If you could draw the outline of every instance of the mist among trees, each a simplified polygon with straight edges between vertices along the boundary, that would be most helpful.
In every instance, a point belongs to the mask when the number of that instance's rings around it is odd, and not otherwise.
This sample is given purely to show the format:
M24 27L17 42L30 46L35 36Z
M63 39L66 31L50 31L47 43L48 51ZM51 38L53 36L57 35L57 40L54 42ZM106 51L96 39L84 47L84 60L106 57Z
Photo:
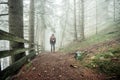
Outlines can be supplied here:
M118 43L115 43L116 45L119 44L119 36L120 14L120 1L118 0L0 0L0 30L7 32L6 34L9 33L14 36L19 37L14 41L13 42L14 38L10 40L3 36L0 37L0 51L9 50L14 50L21 49L26 48L24 49L29 49L29 51L24 51L19 54L14 55L14 54L9 55L11 56L2 57L2 53L0 59L1 67L1 71L3 70L20 59L24 57L30 53L33 53L38 50L38 46L40 46L40 52L36 52L35 54L44 53L44 52L49 53L51 48L50 43L50 38L51 34L54 34L56 38L56 42L55 46L56 50L55 52L59 52L66 53L66 52L70 53L74 53L77 51L90 52L86 47L86 46L94 44L103 44L99 42L106 42L110 40L118 39ZM94 52L94 50L93 51L93 53L103 53L101 52ZM113 43L114 45L114 40L112 45L112 42L110 42L112 47ZM96 49L97 51L96 47L93 47L92 49ZM100 36L104 34L104 37ZM35 48L34 50L30 48ZM97 61L96 64L98 66ZM108 35L107 37L105 36ZM111 45L106 45L109 46Z

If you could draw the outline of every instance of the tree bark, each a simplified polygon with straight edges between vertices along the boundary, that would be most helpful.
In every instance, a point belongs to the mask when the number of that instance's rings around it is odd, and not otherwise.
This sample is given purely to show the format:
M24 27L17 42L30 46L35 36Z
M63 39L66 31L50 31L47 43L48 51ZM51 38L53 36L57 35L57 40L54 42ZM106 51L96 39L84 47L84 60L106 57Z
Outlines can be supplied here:
M81 20L80 32L80 38L81 36L80 40L84 40L85 39L84 32L84 0L81 0L81 10L82 8L81 13L81 18L82 22Z
M0 73L1 71L1 59L0 61Z
M15 35L16 36L21 37L19 38L23 38L23 34L24 36L23 31L23 0L8 0L9 6L9 32ZM10 47L11 49L24 48L24 44L22 43L12 42L11 40L10 45ZM19 55L14 55L14 54L13 52L12 61L13 62L14 62L18 60L24 56L25 54L26 53L17 54Z
M116 20L116 0L112 0L115 2L113 2L114 6L114 23Z
M42 9L42 13L44 13L40 15L41 19L41 25L42 23L41 28L41 36L42 37L41 44L43 52L45 49L45 30L46 26L45 21L45 8L46 0L43 0L41 7Z
M34 13L34 9L35 11L34 4L34 0L30 0L30 7L29 20L29 41L33 43L34 43L34 18L35 20ZM31 48L34 47L32 44L28 46Z
M65 17L65 23L62 30L62 35L61 37L60 48L64 47L63 46L63 44L65 36L65 32L66 30L68 17L69 15L68 16L69 10L69 1L67 0L65 2L66 11L64 12L66 12Z
M98 8L97 4L97 0L96 1L96 34L98 34L98 13L97 6Z
M74 30L74 37L76 41L77 39L77 30L76 26L77 28L76 23L76 0L74 0L74 28L75 32Z

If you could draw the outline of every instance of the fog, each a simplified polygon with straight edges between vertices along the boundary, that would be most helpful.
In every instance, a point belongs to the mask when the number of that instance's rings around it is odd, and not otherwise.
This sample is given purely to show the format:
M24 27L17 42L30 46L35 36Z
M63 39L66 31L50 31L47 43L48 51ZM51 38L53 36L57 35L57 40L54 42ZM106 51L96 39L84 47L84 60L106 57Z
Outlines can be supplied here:
M65 46L75 40L74 37L75 32L74 29L74 24L76 23L77 33L76 31L78 40L81 40L80 30L80 26L83 24L81 23L84 22L84 34L85 38L87 38L98 33L102 30L114 24L116 19L116 22L119 22L120 18L120 14L119 16L120 10L120 4L119 6L120 1L118 0L114 3L114 0L84 0L84 7L83 7L82 9L81 4L82 6L81 0L75 0L76 5L74 5L74 0L35 0L35 12L34 10L35 16L34 14L35 22L35 29L34 27L35 35L34 34L35 39L34 42L37 43L41 45L45 51L50 51L50 42L49 37L50 39L51 34L55 34L56 38L56 51L57 51ZM30 7L29 9L30 4L30 0L24 0L24 38L28 40L29 40L29 15ZM9 32L8 15L4 16L0 16L0 29L5 31ZM9 50L9 41L0 41L0 50ZM4 14L8 13L8 5L1 5L0 3L0 14ZM3 58L5 59L1 59L2 69L9 65L10 63L9 58ZM7 0L0 0L0 2L7 2ZM84 14L83 15L81 14L83 8L84 10ZM74 7L76 7L76 12L75 12L74 11ZM82 19L82 16L84 15L84 21ZM76 16L76 21L75 23L74 20ZM27 47L28 47L28 45L24 45ZM76 13L75 17L74 15ZM4 65L5 63L5 67Z

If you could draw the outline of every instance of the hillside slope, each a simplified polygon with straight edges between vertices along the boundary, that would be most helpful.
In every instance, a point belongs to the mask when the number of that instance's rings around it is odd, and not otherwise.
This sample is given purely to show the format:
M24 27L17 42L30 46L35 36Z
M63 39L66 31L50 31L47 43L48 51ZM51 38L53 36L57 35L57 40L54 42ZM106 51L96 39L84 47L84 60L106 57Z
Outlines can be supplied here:
M120 79L119 75L120 77L120 27L119 22L118 24L114 24L116 25L108 28L107 28L99 33L99 34L92 36L91 37L86 39L85 41L81 42L76 42L72 43L63 49L61 49L61 51L69 53L74 53L78 51L79 52L81 52L80 56L78 56L80 60L80 61L84 66L92 69L98 72L99 74L99 72L107 75L109 77L106 79L111 80L118 80ZM83 53L83 57L82 55ZM82 57L82 61L81 59Z

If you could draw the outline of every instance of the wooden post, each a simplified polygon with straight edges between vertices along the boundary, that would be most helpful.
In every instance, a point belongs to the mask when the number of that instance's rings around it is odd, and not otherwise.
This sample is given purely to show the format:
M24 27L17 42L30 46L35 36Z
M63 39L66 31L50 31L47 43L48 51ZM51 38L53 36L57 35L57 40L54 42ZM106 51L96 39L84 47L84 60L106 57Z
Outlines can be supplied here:
M9 31L10 33L15 35L16 36L21 37L19 38L24 38L23 27L24 26L23 23L23 0L8 0L9 6ZM21 43L10 41L10 47L11 49L24 48L24 43ZM18 60L24 56L25 56L25 53L17 54L19 55L14 55L14 53L12 54L13 56L12 57L13 63Z
M36 47L37 51L36 51L39 55L39 48L38 41L35 43L37 43Z
M35 15L34 11L35 13L34 4L34 0L30 0L30 7L29 20L29 41L34 43L34 18L35 20L34 13ZM29 45L30 48L34 47L34 45L30 44Z
M0 60L0 73L1 71L1 58Z

